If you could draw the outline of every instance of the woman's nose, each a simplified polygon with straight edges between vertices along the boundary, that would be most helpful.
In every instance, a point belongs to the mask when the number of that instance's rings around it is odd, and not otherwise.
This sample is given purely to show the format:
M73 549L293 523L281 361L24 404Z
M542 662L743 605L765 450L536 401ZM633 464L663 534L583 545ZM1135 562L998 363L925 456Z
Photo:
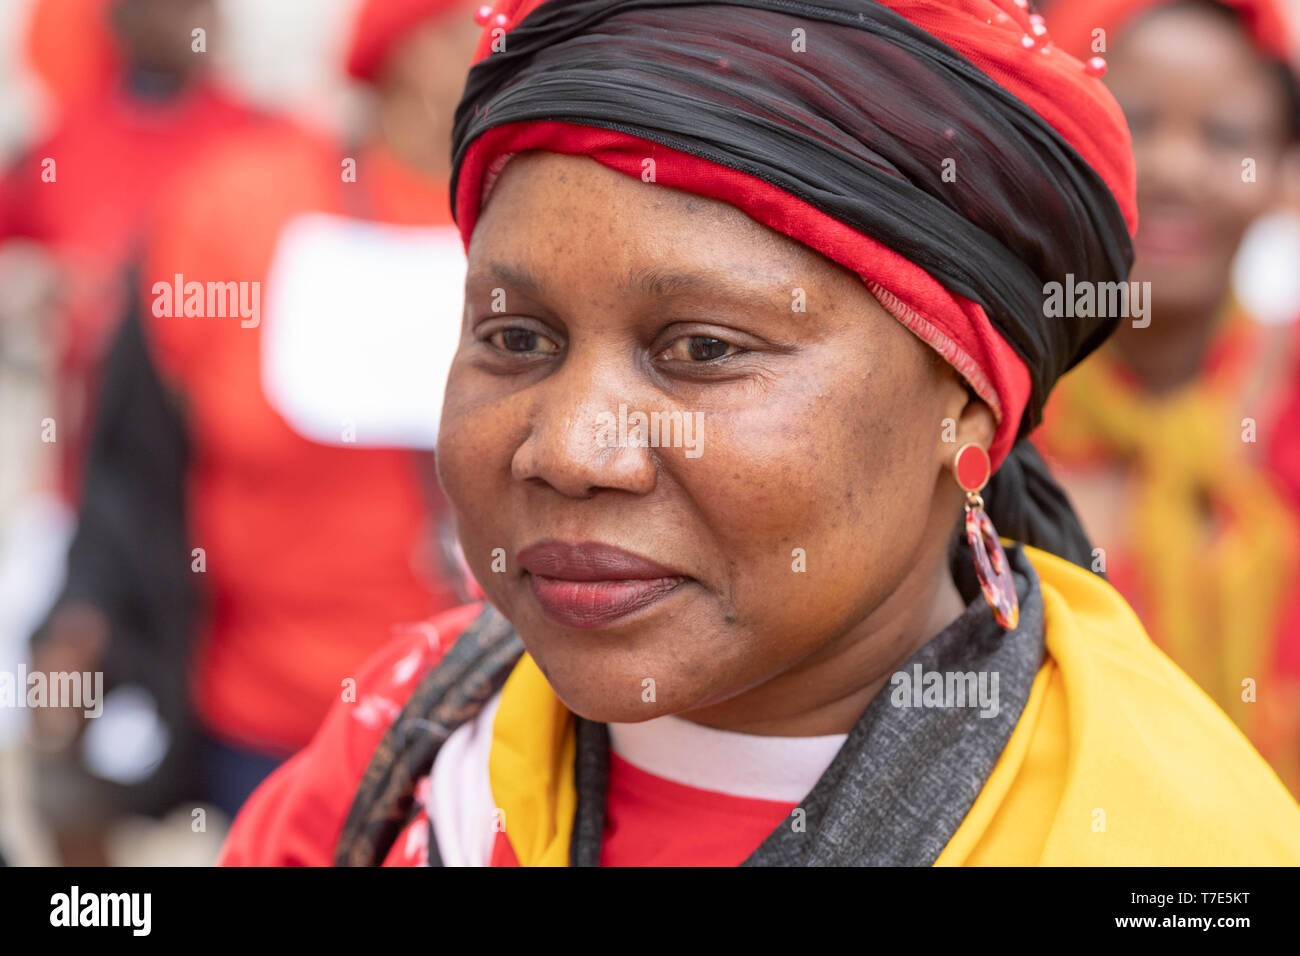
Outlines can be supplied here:
M535 395L527 434L511 459L512 476L517 480L544 482L566 497L585 498L604 488L645 495L654 489L658 470L655 450L627 440L627 427L619 427L631 410L637 410L648 396L627 379L629 374L611 363L575 362L572 355L564 367L534 387Z
M1136 152L1139 181L1143 195L1152 198L1194 201L1203 196L1206 182L1212 174L1212 163L1206 146L1196 130L1185 124L1167 124L1144 138Z

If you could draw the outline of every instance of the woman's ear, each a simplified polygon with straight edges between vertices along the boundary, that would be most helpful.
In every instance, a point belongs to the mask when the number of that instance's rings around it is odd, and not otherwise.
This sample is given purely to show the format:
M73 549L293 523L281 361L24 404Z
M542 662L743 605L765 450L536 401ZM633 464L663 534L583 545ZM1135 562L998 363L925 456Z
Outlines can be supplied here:
M952 476L954 492L958 486L955 480L956 459L957 451L967 444L976 444L987 452L991 446L997 427L997 421L991 408L981 399L952 366L936 353L932 353L938 393L938 439L935 444L936 467Z
M966 444L977 444L986 451L990 448L996 431L997 423L991 408L969 388L963 384L960 397L956 399L950 407L950 415L942 421L940 451L943 466L951 471L955 466L956 451Z

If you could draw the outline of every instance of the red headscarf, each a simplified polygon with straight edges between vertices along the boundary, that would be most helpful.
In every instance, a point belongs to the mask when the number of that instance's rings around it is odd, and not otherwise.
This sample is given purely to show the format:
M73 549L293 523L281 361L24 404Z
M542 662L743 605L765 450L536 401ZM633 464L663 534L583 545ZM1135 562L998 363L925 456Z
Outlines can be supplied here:
M366 0L356 17L346 61L348 74L359 80L372 82L395 43L409 31L425 20L442 15L464 4L464 0Z
M801 242L861 275L884 307L943 356L994 411L1000 422L989 454L996 468L1015 442L1031 388L1026 364L992 325L981 306L948 290L920 267L880 243L773 185L727 167L619 132L563 122L525 122L492 127L472 142L461 164L456 199L459 226L467 248L486 193L510 156L528 148L588 156L610 168L640 178L644 156L657 156L658 183L726 201L762 223ZM1132 234L1136 228L1135 174L1129 136L1122 114L1102 83L1081 62L1053 45L1022 6L1010 0L887 0L884 5L955 50L1046 120L1109 186ZM488 18L474 62L490 57L494 40L542 4L543 0L501 0Z

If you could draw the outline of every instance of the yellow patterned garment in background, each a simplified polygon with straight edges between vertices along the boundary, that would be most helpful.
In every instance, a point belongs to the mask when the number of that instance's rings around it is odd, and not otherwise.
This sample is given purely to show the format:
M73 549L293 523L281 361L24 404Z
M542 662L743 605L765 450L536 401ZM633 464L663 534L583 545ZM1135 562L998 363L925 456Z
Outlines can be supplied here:
M1058 479L1072 496L1079 480L1101 468L1121 471L1131 492L1118 505L1122 526L1119 535L1104 539L1091 527L1094 543L1105 550L1110 579L1136 609L1152 638L1191 676L1248 735L1296 795L1300 787L1300 675L1285 675L1276 667L1286 605L1300 581L1300 523L1255 453L1265 436L1251 434L1252 422L1265 418L1271 397L1253 386L1262 381L1267 339L1239 308L1230 306L1202 376L1163 396L1148 396L1105 350L1092 357L1058 383L1037 440ZM1086 503L1075 500L1087 528L1090 514Z

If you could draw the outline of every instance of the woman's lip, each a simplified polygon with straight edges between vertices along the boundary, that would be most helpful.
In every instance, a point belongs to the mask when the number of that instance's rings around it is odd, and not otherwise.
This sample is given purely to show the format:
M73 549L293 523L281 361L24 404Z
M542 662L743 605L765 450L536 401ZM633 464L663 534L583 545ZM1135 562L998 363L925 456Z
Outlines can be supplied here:
M1203 255L1211 245L1207 232L1198 225L1179 218L1164 218L1149 215L1142 223L1134 240L1134 245L1138 255L1147 258L1185 258Z
M593 629L606 626L666 597L688 580L682 576L613 580L566 580L530 573L529 580L534 594L544 614L552 621L562 626L578 629Z
M533 575L573 582L609 582L684 577L680 572L611 545L594 542L574 544L545 539L520 551L516 559L522 569Z

